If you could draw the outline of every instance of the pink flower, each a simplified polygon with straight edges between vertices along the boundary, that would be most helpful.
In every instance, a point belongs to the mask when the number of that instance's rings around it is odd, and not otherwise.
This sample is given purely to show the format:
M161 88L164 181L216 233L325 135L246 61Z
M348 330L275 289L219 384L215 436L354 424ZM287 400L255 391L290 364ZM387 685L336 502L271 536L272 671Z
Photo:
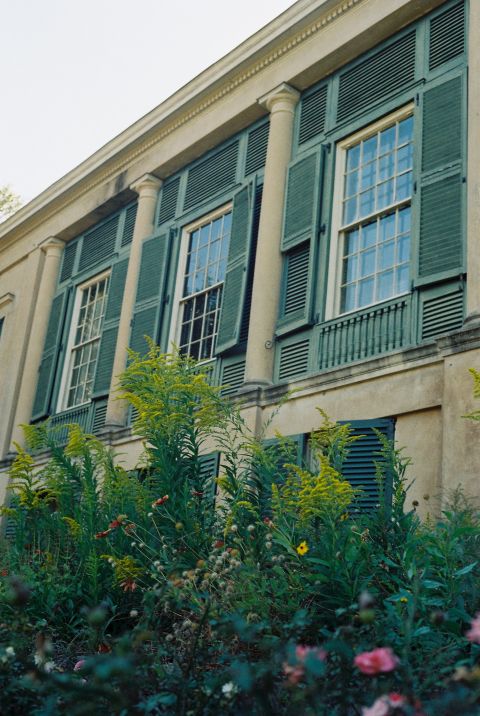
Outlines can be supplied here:
M478 612L475 617L471 622L471 627L469 631L467 631L465 635L468 640L475 643L480 643L480 612Z
M382 696L373 703L371 707L362 709L362 716L387 716L391 713L391 709L398 708L406 704L404 697L396 693L390 693L390 694Z
M308 656L312 656L321 661L325 661L327 656L327 652L322 648L306 646L302 645L297 645L295 652L295 656L298 662L304 662Z
M295 685L301 681L305 674L305 667L304 665L307 658L314 658L320 661L325 661L328 653L322 648L300 645L296 645L295 654L296 664L292 665L285 662L283 665L283 671L289 683Z
M75 672L80 670L84 667L85 663L85 661L84 659L80 659L80 660L76 662L73 669Z
M399 659L389 647L381 647L368 652L364 652L357 655L354 659L354 663L364 675L375 675L392 671L399 665Z

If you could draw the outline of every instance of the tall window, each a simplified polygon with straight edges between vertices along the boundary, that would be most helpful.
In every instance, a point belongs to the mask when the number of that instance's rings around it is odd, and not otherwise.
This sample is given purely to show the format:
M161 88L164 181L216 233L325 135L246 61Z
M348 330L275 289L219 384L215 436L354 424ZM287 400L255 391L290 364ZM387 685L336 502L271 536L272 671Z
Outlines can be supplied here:
M102 328L106 305L109 283L109 275L104 274L78 287L72 322L72 327L67 350L67 359L62 403L60 410L80 405L89 401L91 397Z
M232 212L229 206L185 229L187 245L179 312L177 340L181 352L198 360L210 360L214 355L226 268L231 229Z
M340 145L340 155L342 171L341 184L342 188L339 249L340 273L340 290L337 313L344 313L376 303L409 291L411 210L413 153L413 117L404 113L398 118L391 118Z

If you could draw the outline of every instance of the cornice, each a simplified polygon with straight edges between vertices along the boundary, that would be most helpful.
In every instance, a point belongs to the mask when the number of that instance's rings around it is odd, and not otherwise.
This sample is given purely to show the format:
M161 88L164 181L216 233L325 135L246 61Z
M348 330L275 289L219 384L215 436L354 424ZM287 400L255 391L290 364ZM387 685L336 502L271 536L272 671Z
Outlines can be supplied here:
M188 84L127 130L112 140L77 167L72 173L88 172L87 176L71 177L71 183L60 189L57 183L68 180L68 174L39 195L39 200L44 196L45 202L38 207L32 206L31 213L22 218L22 209L5 222L4 226L0 228L0 241L3 227L6 235L38 213L42 212L37 221L31 221L23 233L18 233L15 240L32 230L59 211L76 201L88 192L124 171L139 157L156 144L233 92L273 63L336 21L365 0L340 0L338 4L315 20L308 22L304 28L284 37L289 27L283 28L283 36L278 42L259 55L254 61L235 72L235 66L217 78L213 77L210 85L220 82L219 86L208 92L208 86L202 91L205 95L192 105L193 97L189 97L182 103L191 105L182 112L182 104L175 106L175 98L185 92L195 80ZM155 114L153 126L145 126L140 135L129 137L124 136L136 131L136 126L143 123ZM203 78L224 63L236 51L234 50L195 79ZM165 105L172 105L163 118L157 116ZM276 21L274 20L262 29L264 34ZM255 35L237 48L242 48L254 39ZM68 196L54 194L59 189ZM298 24L298 18L292 17L292 24ZM307 9L310 3L306 0L302 7ZM257 48L251 47L251 54L258 52ZM101 171L101 166L108 163L108 167ZM149 136L142 141L141 134ZM17 215L19 224L14 223ZM115 160L115 154L122 155ZM90 170L88 164L94 164ZM98 160L100 165L94 166Z

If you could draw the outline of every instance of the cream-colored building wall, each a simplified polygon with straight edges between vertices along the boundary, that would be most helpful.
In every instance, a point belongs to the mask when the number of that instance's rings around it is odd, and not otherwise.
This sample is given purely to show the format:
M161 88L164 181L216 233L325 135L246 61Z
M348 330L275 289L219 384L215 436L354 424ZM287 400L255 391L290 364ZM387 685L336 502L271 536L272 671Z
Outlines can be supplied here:
M25 256L7 271L0 271L0 318L4 318L0 344L0 460L7 454L19 390L22 379L26 348L32 324L33 313L37 300L39 283L44 261L42 250L36 249Z
M0 460L8 451L28 337L35 317L36 297L45 255L36 247L51 236L68 241L108 214L136 198L129 186L146 173L165 178L267 112L257 100L285 82L300 91L437 6L444 0L302 0L269 26L196 78L166 102L138 122L0 226L0 317L5 316L0 346ZM245 420L258 433L262 421L271 419L268 435L277 430L286 435L310 431L319 426L318 406L333 419L350 420L395 416L396 432L398 445L405 444L413 462L410 472L417 479L409 497L422 503L423 495L451 489L461 475L467 491L478 494L478 426L459 417L474 408L468 366L480 366L479 348L464 346L462 352L438 351L413 360L398 354L396 361L387 359L327 372L290 386L298 391L275 413L283 389L267 389L256 406L260 393L246 394ZM468 215L477 219L469 221L469 259L478 268L473 238L478 224L478 173L480 165L469 163L469 177L476 189L469 194ZM141 441L126 435L111 440L127 469L136 466L141 452ZM480 92L472 93L468 117L480 124ZM469 310L474 311L479 291L470 290ZM6 484L6 472L0 473L0 504ZM470 32L479 34L479 26L470 24ZM480 275L471 273L480 286ZM479 0L471 0L471 6L478 6ZM476 54L472 61L480 65Z

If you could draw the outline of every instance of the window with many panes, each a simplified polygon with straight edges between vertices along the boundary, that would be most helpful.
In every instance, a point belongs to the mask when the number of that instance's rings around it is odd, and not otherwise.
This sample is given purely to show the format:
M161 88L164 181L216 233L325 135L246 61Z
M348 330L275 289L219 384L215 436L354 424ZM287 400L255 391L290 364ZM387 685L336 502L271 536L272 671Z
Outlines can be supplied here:
M230 206L220 210L185 228L184 233L185 247L184 266L181 290L179 298L179 310L177 324L176 341L181 352L197 360L208 360L214 357L215 348L221 305L223 284L225 277L231 229L232 210Z
M337 246L337 284L334 312L338 315L368 306L408 292L410 284L410 242L413 154L413 116L409 107L342 142L338 145L336 188L337 224L339 239Z
M72 322L72 328L68 343L63 383L61 394L60 410L80 405L89 401L91 397L101 335L102 326L104 318L109 285L109 274L103 274L78 287L77 291Z

